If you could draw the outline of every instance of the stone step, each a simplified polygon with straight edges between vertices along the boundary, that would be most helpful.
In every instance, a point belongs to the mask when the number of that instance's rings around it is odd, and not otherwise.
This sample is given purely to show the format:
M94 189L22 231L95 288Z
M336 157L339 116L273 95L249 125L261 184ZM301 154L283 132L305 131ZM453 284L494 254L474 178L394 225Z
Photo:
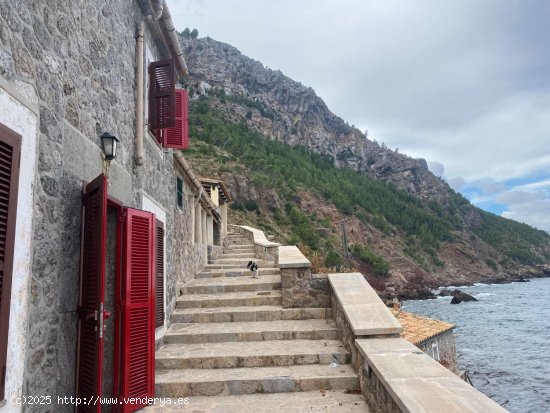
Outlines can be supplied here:
M213 396L220 395L234 395L258 393L283 393L322 390L340 389L354 391L359 389L359 378L350 365L342 365L338 367L331 367L327 365L303 365L301 366L224 369L193 369L171 370L157 370L155 381L155 396L160 397Z
M251 276L251 271L246 269L229 269L226 268L222 269L207 269L204 271L196 274L196 279L211 278L217 278L224 277L228 278L235 277ZM271 275L280 274L280 268L260 268L258 271L258 276Z
M171 407L156 405L146 407L140 412L147 413L156 413L188 410L192 412L225 413L271 413L275 412L294 413L369 413L369 410L361 394L350 393L343 390L327 390L325 391L317 391L286 393L236 395L222 396L202 396L190 397L185 401L189 404L181 406Z
M232 250L224 249L222 254L219 256L223 256L229 254L246 254L250 257L255 257L255 250L250 248L239 248L241 249L236 249Z
M223 249L223 254L230 253L249 253L251 257L252 256L255 256L255 249L251 247L247 247L245 246L243 247L227 248L227 247Z
M206 343L198 344L166 344L156 352L156 368L160 370L166 370L194 368L209 369L282 366L337 363L338 364L347 364L350 360L350 354L340 341L332 340L278 340L276 341L239 342Z
M237 269L239 270L246 269L246 265L237 266L233 264L206 264L204 268L204 270L213 269ZM268 263L267 266L261 267L264 268L277 268L274 263Z
M272 290L268 291L238 292L214 294L195 294L180 296L176 302L176 308L193 308L216 307L246 306L267 305L281 305L281 291Z
M281 276L278 274L264 275L258 278L252 278L252 276L242 277L231 277L203 278L195 279L189 282L180 289L181 294L208 294L230 292L260 291L281 289Z
M228 237L227 242L229 245L250 245L251 243L251 241L247 239L243 238L229 238Z
M172 324L164 337L166 344L187 343L232 342L266 341L277 340L292 340L296 339L307 340L337 340L337 332L333 322L325 320L279 320L275 321L237 322L215 323L183 323Z
M218 256L218 259L238 259L257 260L257 258L252 254L248 252L244 252L246 253L224 253Z
M332 318L332 312L330 308L290 308L284 309L279 306L243 306L239 307L222 307L200 308L177 309L172 313L171 318L172 323L209 323L232 322L248 322L261 321L284 320L304 320L327 319Z
M242 245L229 245L223 248L224 251L233 251L243 249L255 251L255 245L253 244L244 244Z
M231 264L237 266L242 266L246 267L249 261L255 261L260 268L268 266L274 266L274 262L270 261L260 260L252 256L253 257L239 258L221 258L215 259L208 263L215 264Z

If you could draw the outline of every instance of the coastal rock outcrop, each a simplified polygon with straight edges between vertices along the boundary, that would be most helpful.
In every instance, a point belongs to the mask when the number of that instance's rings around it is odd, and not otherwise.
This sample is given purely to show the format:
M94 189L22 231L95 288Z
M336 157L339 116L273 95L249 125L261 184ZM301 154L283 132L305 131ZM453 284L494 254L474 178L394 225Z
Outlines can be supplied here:
M463 292L459 290L454 290L452 293L452 297L451 304L458 304L462 302L474 301L478 301L477 299L469 294Z

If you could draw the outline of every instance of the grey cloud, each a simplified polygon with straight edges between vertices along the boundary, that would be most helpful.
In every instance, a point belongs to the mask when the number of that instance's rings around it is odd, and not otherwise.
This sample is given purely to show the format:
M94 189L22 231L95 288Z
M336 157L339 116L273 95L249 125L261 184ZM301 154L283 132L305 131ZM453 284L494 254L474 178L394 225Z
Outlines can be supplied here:
M550 233L550 200L548 199L514 205L513 205L506 211L502 214L504 217L520 221L544 230Z
M519 204L530 203L534 201L540 201L546 199L546 195L544 192L540 191L533 192L517 190L513 190L501 194L496 197L496 201L503 204L509 204L514 205Z
M457 191L460 191L466 185L466 181L462 178L458 177L460 178L457 178L449 179L448 182L451 187L452 188Z
M437 176L441 176L440 177L444 176L445 169L443 164L439 162L428 162L428 167L431 172Z
M471 185L476 187L485 195L498 193L503 191L506 189L506 185L501 182L495 182L488 179L483 179L485 180L475 181Z

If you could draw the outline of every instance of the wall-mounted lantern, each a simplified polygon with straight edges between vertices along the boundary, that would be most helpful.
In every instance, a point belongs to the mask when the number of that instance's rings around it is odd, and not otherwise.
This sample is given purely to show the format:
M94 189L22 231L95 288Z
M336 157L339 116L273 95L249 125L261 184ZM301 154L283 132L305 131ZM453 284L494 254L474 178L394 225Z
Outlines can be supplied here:
M107 132L105 132L101 135L102 145L102 149L104 153L106 160L110 161L115 158L116 158L118 146L119 139Z

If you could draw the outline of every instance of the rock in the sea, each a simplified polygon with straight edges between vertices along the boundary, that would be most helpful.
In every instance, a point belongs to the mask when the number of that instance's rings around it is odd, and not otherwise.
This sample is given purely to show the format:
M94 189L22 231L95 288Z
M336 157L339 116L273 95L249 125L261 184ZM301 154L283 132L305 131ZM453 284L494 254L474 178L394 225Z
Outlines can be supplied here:
M454 292L449 289L444 289L439 292L438 296L444 297L448 296L452 296ZM457 291L456 289L455 291Z
M406 300L417 300L432 299L437 297L433 294L431 290L425 288L419 287L421 288L402 289L404 290L399 291L398 296L399 300L403 301Z
M514 281L516 282L530 282L530 280L525 278L520 278L516 280Z
M478 301L477 299L470 295L459 290L454 290L452 293L453 299L452 297L451 304L458 304L464 301Z

